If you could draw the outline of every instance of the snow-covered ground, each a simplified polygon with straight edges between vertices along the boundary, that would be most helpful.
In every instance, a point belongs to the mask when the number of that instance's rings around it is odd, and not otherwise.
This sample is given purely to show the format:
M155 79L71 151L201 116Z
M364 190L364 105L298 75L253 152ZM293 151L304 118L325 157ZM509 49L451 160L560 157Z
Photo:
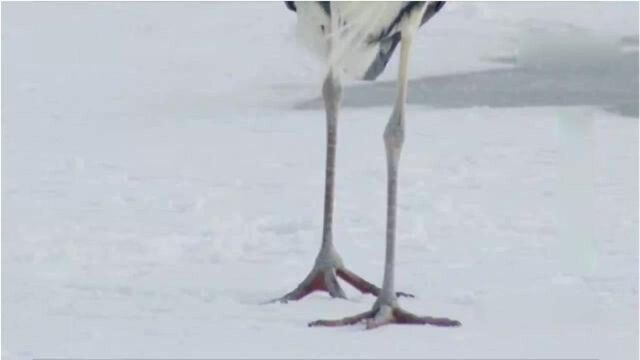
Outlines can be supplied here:
M211 358L222 357L565 358L638 359L638 3L450 3L418 35L412 60L408 134L401 162L397 286L418 296L401 303L415 313L447 316L461 320L464 326L454 329L390 326L367 332L360 326L334 329L306 328L307 321L350 315L368 309L374 299L345 286L350 300L333 300L321 292L291 304L261 304L292 289L308 272L320 244L325 119L317 98L324 69L295 39L295 16L280 3L2 3L2 358ZM338 249L351 269L378 284L382 277L386 177L381 134L389 114L397 61L395 57L378 83L349 84L339 131L335 240Z

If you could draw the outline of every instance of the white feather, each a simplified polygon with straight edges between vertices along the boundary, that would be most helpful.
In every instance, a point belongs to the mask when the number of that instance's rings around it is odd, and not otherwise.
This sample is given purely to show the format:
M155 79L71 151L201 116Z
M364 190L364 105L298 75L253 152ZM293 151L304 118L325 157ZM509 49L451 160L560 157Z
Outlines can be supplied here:
M375 58L379 50L379 45L369 40L378 36L387 29L407 2L330 2L331 17L330 18L317 2L297 2L298 30L304 41L315 53L323 59L330 68L337 70L350 77L361 78ZM390 32L399 31L399 27Z

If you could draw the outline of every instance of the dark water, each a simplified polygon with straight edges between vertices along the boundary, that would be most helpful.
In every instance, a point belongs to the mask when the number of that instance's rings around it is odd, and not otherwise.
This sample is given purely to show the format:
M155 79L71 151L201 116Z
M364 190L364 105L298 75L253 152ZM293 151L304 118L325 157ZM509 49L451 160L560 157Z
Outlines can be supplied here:
M410 81L408 102L412 104L422 104L438 108L495 107L562 106L588 105L597 106L614 113L637 118L639 113L638 106L638 51L626 53L605 63L574 66L517 66L516 59L502 58L495 61L514 64L512 68L420 78ZM396 87L395 81L356 84L345 89L343 105L350 107L365 107L391 105L395 99ZM295 105L298 109L322 108L322 98L317 98Z

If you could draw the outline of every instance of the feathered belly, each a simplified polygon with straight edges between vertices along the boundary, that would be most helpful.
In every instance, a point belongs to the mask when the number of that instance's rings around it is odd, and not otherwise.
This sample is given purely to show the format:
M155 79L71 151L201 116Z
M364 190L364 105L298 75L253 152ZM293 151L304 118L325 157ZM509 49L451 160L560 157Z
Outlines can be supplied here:
M413 11L422 11L425 3L417 2L333 2L329 3L307 2L296 2L298 21L298 31L304 42L334 70L339 70L349 77L360 79L365 78L368 72L379 56L381 49L394 47L400 36L393 36L402 29L403 18ZM374 78L380 73L382 68L372 76L370 70L368 77Z

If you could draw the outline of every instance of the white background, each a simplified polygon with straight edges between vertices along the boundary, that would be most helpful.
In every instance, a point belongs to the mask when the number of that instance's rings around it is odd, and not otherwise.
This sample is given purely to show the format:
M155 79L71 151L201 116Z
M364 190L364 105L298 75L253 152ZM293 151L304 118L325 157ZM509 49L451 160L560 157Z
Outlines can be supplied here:
M295 39L295 14L280 3L2 3L2 359L45 357L182 357L308 357L487 358L492 357L638 359L638 132L637 103L631 116L591 103L448 107L414 102L408 107L408 132L401 163L397 261L397 287L418 296L401 304L416 313L457 318L464 326L454 329L390 326L366 332L362 326L334 329L306 328L307 321L351 315L369 309L374 299L345 286L350 300L334 300L320 292L292 304L259 305L292 289L309 271L320 242L324 160L324 114L318 109L295 110L296 106L318 96L324 69ZM411 78L463 75L468 72L527 67L564 73L581 66L606 74L621 56L637 56L638 5L634 3L450 3L418 34L411 64ZM382 132L391 108L375 99L369 106L345 107L340 118L335 225L336 246L349 268L377 284L383 276L385 173ZM530 103L520 90L498 82L479 90L476 83L461 86L496 98L507 89L519 103ZM567 92L584 89L580 75L575 82L557 81L545 86L560 99ZM380 81L393 81L398 63L395 56ZM635 84L637 100L637 65L627 79ZM346 88L346 94L367 90L363 88Z

